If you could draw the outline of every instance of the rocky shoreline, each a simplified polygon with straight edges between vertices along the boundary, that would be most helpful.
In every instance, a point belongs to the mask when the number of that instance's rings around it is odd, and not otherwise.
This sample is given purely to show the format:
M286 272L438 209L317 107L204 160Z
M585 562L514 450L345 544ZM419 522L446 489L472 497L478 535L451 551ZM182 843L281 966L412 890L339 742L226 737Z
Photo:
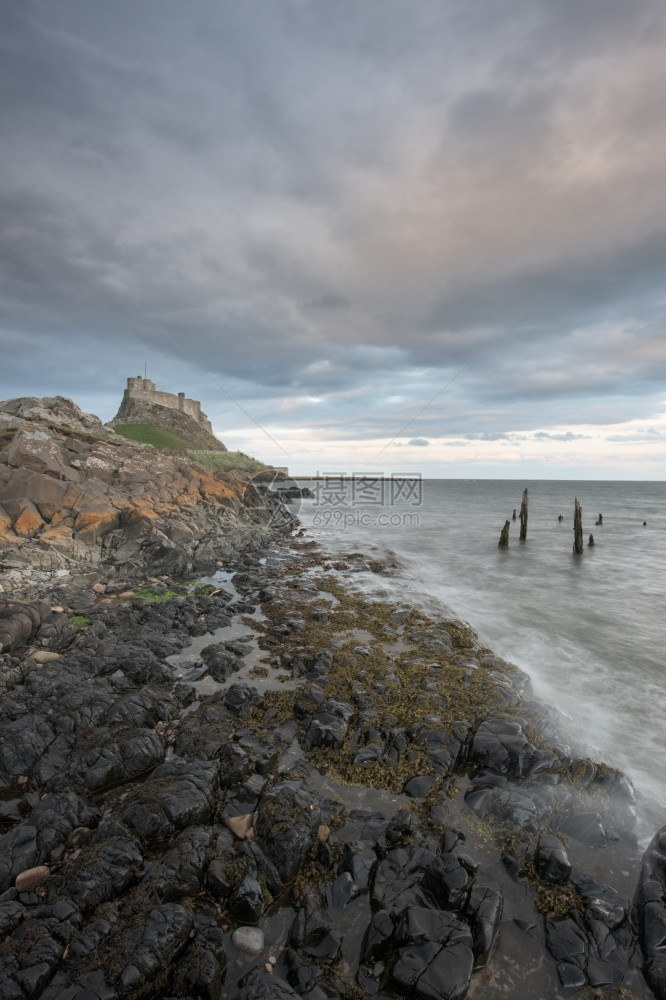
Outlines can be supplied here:
M232 563L198 584L155 578L139 589L91 576L6 575L0 581L0 930L0 998L229 998L405 996L434 997L666 997L665 933L666 828L657 834L643 858L636 842L634 789L625 774L585 757L565 733L557 713L533 700L528 676L483 647L469 625L364 594L354 583L354 570L388 571L357 553L335 563L313 543L298 536Z

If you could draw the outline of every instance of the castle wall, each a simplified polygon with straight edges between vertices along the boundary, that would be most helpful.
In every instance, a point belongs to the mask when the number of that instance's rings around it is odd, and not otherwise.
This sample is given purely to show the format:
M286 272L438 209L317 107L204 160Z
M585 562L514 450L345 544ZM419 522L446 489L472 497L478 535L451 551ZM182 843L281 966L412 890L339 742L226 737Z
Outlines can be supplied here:
M181 411L212 433L212 426L206 415L201 409L200 402L186 397L183 392L176 395L155 389L155 384L150 380L138 376L127 378L127 387L124 392L124 402L131 399L161 406Z

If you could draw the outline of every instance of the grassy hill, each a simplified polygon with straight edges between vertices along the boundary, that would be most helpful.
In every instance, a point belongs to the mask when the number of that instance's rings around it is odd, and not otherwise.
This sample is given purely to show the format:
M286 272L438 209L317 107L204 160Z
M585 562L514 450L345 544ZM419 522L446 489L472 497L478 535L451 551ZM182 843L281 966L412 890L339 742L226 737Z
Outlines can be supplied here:
M190 442L167 430L151 424L127 423L129 424L114 424L114 431L129 440L145 444L151 444L159 451L166 450L184 453L198 463L217 470L235 469L253 472L267 467L265 464L241 452L217 452L194 450Z

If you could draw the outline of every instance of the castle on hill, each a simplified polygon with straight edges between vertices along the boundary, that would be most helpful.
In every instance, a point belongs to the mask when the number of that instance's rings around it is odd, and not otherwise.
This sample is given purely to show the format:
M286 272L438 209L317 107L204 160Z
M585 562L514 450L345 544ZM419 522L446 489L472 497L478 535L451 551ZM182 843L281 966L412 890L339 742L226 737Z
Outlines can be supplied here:
M211 423L202 409L199 401L186 397L184 392L174 394L158 390L152 380L137 375L136 377L129 377L118 412L108 426L130 423L143 423L155 425L173 433L187 441L194 448L203 450L226 451L225 445L214 436Z
M161 406L180 411L193 419L210 433L212 433L212 426L206 415L202 410L200 402L186 397L184 392L180 392L176 395L162 391L157 390L153 381L139 376L127 378L127 386L124 392L121 409L131 410L131 400Z

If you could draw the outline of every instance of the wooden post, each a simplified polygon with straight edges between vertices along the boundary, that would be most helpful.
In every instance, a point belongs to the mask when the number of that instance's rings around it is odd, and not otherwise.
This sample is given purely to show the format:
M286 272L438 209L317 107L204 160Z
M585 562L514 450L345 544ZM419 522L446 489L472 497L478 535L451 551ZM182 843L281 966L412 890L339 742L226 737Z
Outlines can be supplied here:
M500 536L498 547L508 547L509 541L510 521L506 520Z
M588 547L590 546L594 546L595 542L594 541L594 537L592 533L590 533L588 543Z
M528 491L526 488L523 493L520 511L520 533L519 538L521 541L525 541L527 536L528 509Z
M573 554L583 554L583 539L582 516L582 508L577 498L575 498L574 511L574 535Z
M513 510L512 520L516 521L516 509Z

